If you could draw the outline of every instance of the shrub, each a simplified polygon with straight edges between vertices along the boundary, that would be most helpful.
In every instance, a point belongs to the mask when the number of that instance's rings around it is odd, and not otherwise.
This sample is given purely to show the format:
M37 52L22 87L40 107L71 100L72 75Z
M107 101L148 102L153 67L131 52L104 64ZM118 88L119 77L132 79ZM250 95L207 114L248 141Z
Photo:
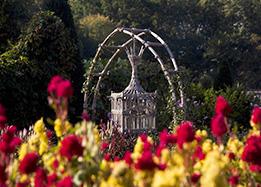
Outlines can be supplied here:
M32 122L41 116L49 113L46 97L46 87L49 79L58 72L68 78L72 77L73 74L76 69L76 64L80 62L75 60L77 55L77 48L68 31L64 26L60 18L56 17L50 12L42 12L34 16L27 29L16 46L15 46L10 50L1 55L0 60L0 101L8 108L14 108L14 110L7 111L7 113L11 123L16 125L19 127L25 127L31 125ZM75 111L77 107L81 110L81 104L77 106L74 105L72 109L76 117ZM78 98L81 102L81 97ZM77 76L81 76L79 73Z

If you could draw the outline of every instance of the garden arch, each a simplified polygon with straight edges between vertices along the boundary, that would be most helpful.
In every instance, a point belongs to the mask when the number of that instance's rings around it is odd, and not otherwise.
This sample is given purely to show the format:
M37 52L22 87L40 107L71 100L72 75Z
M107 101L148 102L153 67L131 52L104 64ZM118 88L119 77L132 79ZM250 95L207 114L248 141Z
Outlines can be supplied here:
M173 103L173 120L175 124L176 122L177 95L178 92L180 100L179 105L183 110L185 115L185 102L182 82L178 74L178 67L173 55L170 49L164 40L160 36L153 32L149 29L145 29L129 28L118 27L107 36L104 40L99 46L94 58L91 63L89 70L87 74L86 79L83 85L84 99L84 103L83 108L86 112L88 108L88 102L91 98L92 92L93 94L91 110L95 113L96 109L96 104L100 87L101 82L104 77L109 69L109 67L113 62L115 58L131 44L135 45L135 42L138 41L141 45L139 52L140 57L147 48L150 51L159 64L169 85L169 90L171 94L171 98ZM104 68L99 74L98 81L91 90L89 89L91 81L94 76L94 69L98 62L98 59L102 51L108 49L115 49L113 54L108 61ZM165 49L167 51L168 57L171 61L173 68L172 75L167 68L164 62L155 48L156 48L160 47ZM127 36L128 39L120 45L115 46L113 45L108 45L111 40L115 35L122 33ZM173 81L172 76L176 76L178 81L178 87L175 92L175 89ZM153 38L158 42L154 42L144 39L146 35Z

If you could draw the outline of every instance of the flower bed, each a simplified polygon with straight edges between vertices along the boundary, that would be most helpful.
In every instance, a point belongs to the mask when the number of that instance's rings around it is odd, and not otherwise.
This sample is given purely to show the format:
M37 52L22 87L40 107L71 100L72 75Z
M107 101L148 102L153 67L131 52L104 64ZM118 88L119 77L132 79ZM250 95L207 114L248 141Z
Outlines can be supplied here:
M227 101L221 96L217 97L215 112L210 125L213 138L204 130L195 131L192 122L184 121L171 133L164 130L159 135L159 142L153 142L152 138L144 134L140 135L132 152L127 151L122 158L116 157L112 160L110 153L106 151L111 142L103 142L96 125L90 122L87 114L83 114L83 121L73 125L67 120L68 100L73 92L69 81L56 76L51 81L48 87L48 101L55 111L57 118L53 123L55 135L47 129L43 119L38 120L34 126L32 134L23 141L18 137L15 126L6 126L5 109L0 104L0 124L1 128L0 147L0 187L11 186L33 186L38 187L55 186L60 187L83 186L102 186L106 187L127 186L150 186L154 187L183 186L260 186L261 180L261 138L260 134L261 118L261 107L254 107L250 122L252 128L247 135L241 140L230 130L228 119L231 109ZM55 136L58 142L51 141ZM230 135L226 139L224 135Z

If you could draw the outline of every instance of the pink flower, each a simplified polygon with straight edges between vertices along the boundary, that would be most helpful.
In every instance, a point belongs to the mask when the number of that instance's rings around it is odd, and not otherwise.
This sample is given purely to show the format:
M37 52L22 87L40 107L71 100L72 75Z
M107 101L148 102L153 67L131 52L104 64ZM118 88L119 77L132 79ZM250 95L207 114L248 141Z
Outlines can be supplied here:
M19 168L20 173L24 174L28 174L33 172L37 169L37 165L39 158L38 154L34 152L30 153L29 153L20 161Z
M199 173L193 173L191 177L191 182L194 184L196 184L199 180L201 176L201 174Z
M251 136L247 139L246 144L245 146L241 157L243 161L245 161L251 164L261 166L261 136L253 136L255 135Z
M48 85L48 89L47 89L49 94L56 94L57 87L59 83L63 81L63 78L61 76L57 75L55 77L54 75Z
M71 160L73 156L82 156L83 152L83 148L81 144L81 138L76 136L77 135L69 135L63 139L61 143L60 154L65 157L69 160Z
M39 168L38 168L35 174L34 181L34 186L37 187L46 187L47 185L47 176L44 170L45 169Z
M218 96L216 100L216 104L215 109L216 114L224 114L222 115L227 116L230 112L231 114L232 110L225 98L222 96Z
M236 186L238 184L239 180L239 176L238 175L234 175L234 176L229 177L229 184L232 186Z
M57 85L57 96L59 97L63 97L67 98L72 96L73 95L73 91L71 83L69 80L65 80L61 82Z
M224 135L228 130L227 125L225 121L225 117L221 113L216 115L212 118L211 123L211 130L214 137L220 137Z
M251 121L255 124L261 124L261 107L256 107L258 106L254 107L253 111L252 112Z
M183 122L180 126L179 124L179 127L177 129L177 142L179 147L181 148L183 147L183 143L191 142L193 141L195 137L195 133L193 128L192 126L192 122L188 121Z
M73 187L73 181L71 176L68 176L64 178L57 183L56 187Z

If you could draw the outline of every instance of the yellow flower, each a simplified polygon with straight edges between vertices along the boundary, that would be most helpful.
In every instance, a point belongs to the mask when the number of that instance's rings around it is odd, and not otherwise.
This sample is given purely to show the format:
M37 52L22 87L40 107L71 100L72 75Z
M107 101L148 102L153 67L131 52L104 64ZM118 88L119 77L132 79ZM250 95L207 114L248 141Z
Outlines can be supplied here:
M34 126L34 130L37 134L41 134L41 133L45 132L45 126L43 120L43 118L42 118L36 122Z
M62 120L58 118L58 119L55 120L54 125L54 129L56 133L57 137L61 137L63 135Z
M212 141L209 139L208 139L204 141L202 145L202 149L204 153L207 153L211 151L212 149Z
M24 157L28 152L28 144L27 143L23 143L20 147L19 152L18 150L19 156L19 160L22 160Z
M202 186L215 187L224 186L228 186L226 178L224 175L225 172L223 171L226 163L223 162L222 157L219 151L218 150L214 150L210 152L207 155L202 167L202 176L200 179L201 184Z

